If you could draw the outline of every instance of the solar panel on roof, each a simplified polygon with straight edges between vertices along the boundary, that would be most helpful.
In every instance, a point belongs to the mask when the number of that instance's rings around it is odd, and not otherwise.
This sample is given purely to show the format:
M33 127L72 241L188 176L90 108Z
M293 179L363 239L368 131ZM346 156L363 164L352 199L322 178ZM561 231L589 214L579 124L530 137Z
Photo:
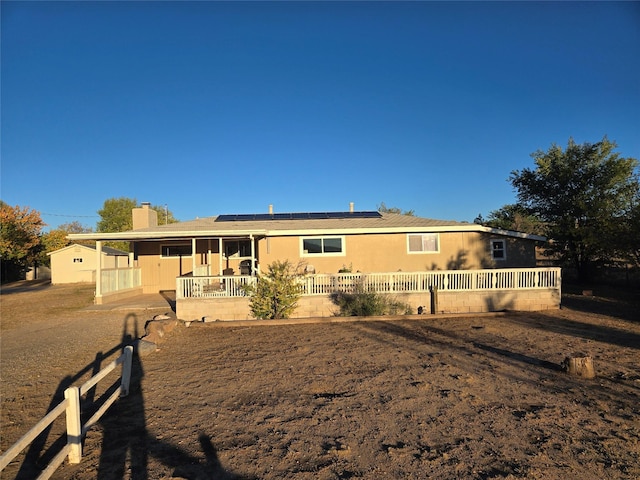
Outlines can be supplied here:
M313 212L261 214L227 214L218 216L216 222L260 221L283 220L306 220L329 219L369 218L380 218L381 214L376 211L360 211L350 212Z

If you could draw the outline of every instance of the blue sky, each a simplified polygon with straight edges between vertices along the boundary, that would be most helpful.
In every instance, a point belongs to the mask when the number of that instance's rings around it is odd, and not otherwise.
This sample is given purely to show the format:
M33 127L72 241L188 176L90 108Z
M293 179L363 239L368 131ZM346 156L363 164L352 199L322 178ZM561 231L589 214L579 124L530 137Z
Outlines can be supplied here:
M381 202L433 218L469 221L516 200L508 178L512 170L533 166L530 153L573 138L578 142L597 142L605 135L618 143L620 154L640 159L640 2L587 2L406 2L2 2L1 142L1 200L38 210L50 228L73 221L95 228L97 212L107 198L128 197L168 207L180 221L225 213L262 213L273 203L275 212L341 211L354 201L357 210L375 210Z

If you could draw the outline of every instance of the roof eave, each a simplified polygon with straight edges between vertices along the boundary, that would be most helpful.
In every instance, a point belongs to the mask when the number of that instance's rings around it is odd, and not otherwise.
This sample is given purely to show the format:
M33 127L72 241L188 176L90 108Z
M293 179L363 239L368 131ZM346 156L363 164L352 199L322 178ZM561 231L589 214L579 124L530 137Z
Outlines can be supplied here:
M162 240L193 238L256 236L288 236L311 235L344 235L398 233L433 233L456 232L484 232L497 235L518 238L535 241L546 241L546 237L525 233L487 227L475 224L466 225L413 226L384 227L370 228L311 229L269 230L263 229L229 230L166 231L134 231L110 233L92 233L70 234L66 237L72 240L119 241Z
M238 230L236 231L223 232L217 231L176 231L172 232L166 231L144 231L146 232L135 231L108 233L96 233L70 234L66 237L71 240L115 241L155 240L191 238L210 237L246 236L253 235L265 235L267 231L261 230Z

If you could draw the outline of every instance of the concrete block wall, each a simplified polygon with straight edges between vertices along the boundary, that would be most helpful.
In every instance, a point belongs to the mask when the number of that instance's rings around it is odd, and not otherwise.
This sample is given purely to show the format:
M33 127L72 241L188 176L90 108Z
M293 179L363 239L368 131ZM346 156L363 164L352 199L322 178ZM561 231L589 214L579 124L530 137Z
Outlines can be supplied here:
M560 291L553 289L537 289L535 290L506 290L498 291L490 290L470 292L438 292L437 313L472 313L507 310L522 311L537 311L560 308ZM199 320L206 316L216 320L248 320L253 318L250 313L248 297L238 297L236 298L193 298L177 300L177 318L184 320ZM338 310L328 296L305 296L300 298L294 316L298 318L323 317L333 317ZM417 313L419 305L423 307L426 314L431 312L431 293L417 293L393 294L394 300L410 304L412 313Z

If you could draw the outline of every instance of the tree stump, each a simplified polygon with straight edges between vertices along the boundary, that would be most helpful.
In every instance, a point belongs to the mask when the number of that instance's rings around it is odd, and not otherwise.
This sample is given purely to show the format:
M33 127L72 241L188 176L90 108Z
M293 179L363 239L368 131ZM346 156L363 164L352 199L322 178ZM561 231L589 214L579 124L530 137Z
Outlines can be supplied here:
M562 364L567 373L584 378L593 378L596 376L592 357L579 354L566 357Z

